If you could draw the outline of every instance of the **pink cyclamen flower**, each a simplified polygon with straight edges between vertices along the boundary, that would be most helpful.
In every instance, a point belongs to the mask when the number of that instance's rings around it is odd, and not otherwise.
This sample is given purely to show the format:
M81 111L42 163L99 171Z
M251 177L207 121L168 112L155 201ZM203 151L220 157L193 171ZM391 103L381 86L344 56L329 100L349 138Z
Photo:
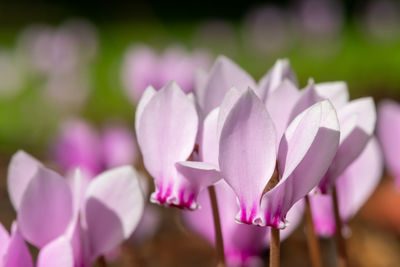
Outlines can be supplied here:
M186 93L193 91L194 87L194 76L196 68L204 68L208 67L210 58L208 54L204 52L196 51L190 53L179 47L170 47L166 49L162 55L158 55L154 50L149 47L143 46L138 46L130 48L126 54L123 69L123 81L126 92L132 103L136 104L147 87L152 85L157 91L165 84L171 80L175 80Z
M140 219L143 209L144 201L138 180L138 175L134 169L128 166L121 167L110 170L99 175L94 179L90 181L88 176L77 170L72 176L65 178L45 167L38 161L23 151L19 151L13 157L10 163L8 175L8 182L10 198L17 213L18 228L25 240L45 251L43 257L47 258L46 250L51 252L61 247L68 247L59 251L72 252L68 256L73 258L73 264L65 266L90 266L100 256L109 252L130 236Z
M65 172L67 172L78 167L84 170L93 176L107 169L135 163L138 156L137 146L133 135L129 129L123 125L113 124L108 124L100 134L89 124L82 120L70 120L62 125L59 136L56 139L52 148L52 155L57 165Z
M189 159L195 147L195 143L198 131L198 124L199 122L195 104L191 98L185 94L175 82L171 82L157 92L151 87L147 88L142 97L137 107L135 125L139 146L143 156L144 164L146 168L155 181L156 191L152 194L150 198L152 202L182 208L193 209L197 209L196 197L199 191L203 188L213 183L217 180L218 172L214 166L210 166L202 163L192 163L201 168L205 168L205 172L211 174L205 176L201 179L196 179L192 177L192 173L187 173L184 166L180 168L180 163Z
M382 175L383 167L383 160L380 148L376 139L372 138L361 154L345 171L336 181L337 193L338 193L339 211L341 219L345 224L354 216L371 195L378 184ZM313 218L315 229L318 235L325 237L329 237L333 235L336 230L333 208L332 196L328 195L316 194L310 196L311 206L313 214Z
M336 180L357 157L361 154L374 132L376 119L376 113L373 99L370 96L349 101L349 95L346 83L342 82L331 82L316 84L311 80L308 86L302 91L301 96L292 111L292 117L294 117L302 111L315 103L324 99L329 99L332 103L337 111L340 127L340 142L339 147L332 163L318 186L319 190L323 193L327 193Z
M287 213L294 204L308 193L318 183L329 166L336 152L339 141L339 127L335 110L328 100L319 102L304 111L291 122L280 140L276 140L275 126L264 104L251 89L240 93L237 89L233 88L220 107L220 116L218 124L222 125L219 136L219 167L223 178L233 189L239 201L240 210L236 218L240 222L257 225L284 228L286 224L285 218ZM265 189L272 178L280 181L266 193ZM277 177L272 177L275 170L277 171Z
M377 131L380 143L381 143L385 160L385 164L389 173L394 177L395 183L398 189L400 189L400 164L399 160L400 142L399 138L400 134L400 105L392 100L384 100L379 104L378 113L378 120Z
M236 197L231 188L227 185L225 181L219 181L215 186L216 193L220 211L221 227L223 235L225 254L228 266L254 266L261 261L261 254L268 246L269 228L265 227L256 227L244 224L239 224L232 219L236 214L237 210ZM182 215L185 223L196 232L212 243L214 243L215 234L213 225L209 223L212 219L212 210L207 191L203 191L198 195L198 199L201 209L191 212L184 212ZM302 218L304 207L301 201L293 206L288 213L287 218L290 223L281 233L281 240L285 239L296 229Z

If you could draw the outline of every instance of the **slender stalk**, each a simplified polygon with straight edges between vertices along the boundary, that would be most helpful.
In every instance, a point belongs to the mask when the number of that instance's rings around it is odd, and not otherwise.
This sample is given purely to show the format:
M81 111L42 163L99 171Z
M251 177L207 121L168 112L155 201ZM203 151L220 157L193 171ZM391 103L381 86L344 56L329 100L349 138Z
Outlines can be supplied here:
M280 229L273 227L271 227L271 231L270 236L271 234L270 243L270 255L269 266L272 267L280 267Z
M309 252L310 259L313 267L322 267L322 264L321 255L318 237L317 237L315 232L310 201L308 195L305 196L306 210L306 220L307 236L307 240Z
M221 225L219 214L219 210L214 186L213 185L208 187L209 197L210 195L210 200L212 208L214 224L215 234L215 244L217 251L218 262L217 265L219 267L224 267L226 266L224 250L223 238L222 234Z
M342 234L342 223L339 212L339 208L337 194L336 185L333 186L332 194L334 210L335 221L336 227L336 237L338 258L337 259L337 265L340 267L346 267L348 266L348 262L345 239Z
M104 256L101 256L98 260L98 265L101 267L107 267L108 265L106 261Z

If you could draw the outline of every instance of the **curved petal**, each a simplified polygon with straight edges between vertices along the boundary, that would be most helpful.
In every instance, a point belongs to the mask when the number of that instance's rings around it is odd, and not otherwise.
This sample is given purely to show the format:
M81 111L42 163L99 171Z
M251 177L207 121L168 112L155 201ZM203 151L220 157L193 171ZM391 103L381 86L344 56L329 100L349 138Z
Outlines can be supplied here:
M209 186L221 179L221 175L217 167L217 166L203 162L187 161L183 162L178 162L176 165L177 169L190 183L193 187L199 191L204 188Z
M400 138L399 140L400 132L400 105L392 100L384 100L379 104L378 115L378 120L377 131L380 143L381 143L383 152L388 170L395 178L396 185L400 190L400 163L399 159L400 155Z
M341 130L340 143L338 150L332 163L323 179L321 181L319 185L320 190L324 193L328 191L331 185L357 157L361 154L371 137L374 131L376 119L376 113L373 98L367 97L354 100L350 102L338 112L338 116Z
M271 119L263 104L253 91L247 90L240 98L231 110L223 126L220 139L219 165L223 177L226 181L234 190L239 200L240 210L237 219L244 223L252 224L257 220L260 200L265 187L268 181L274 172L276 160L276 155L275 130Z
M239 99L243 92L235 87L231 87L224 97L221 104L219 108L218 118L217 127L217 133L218 137L220 136L222 128L228 115L232 108Z
M278 143L285 131L289 123L291 113L294 106L297 102L300 96L300 92L293 83L289 80L285 79L275 90L271 92L266 100L265 104L270 115L274 123L277 135Z
M173 204L168 199L174 199L174 205L182 198L178 195L181 191L180 182L182 182L178 176L175 166L176 162L187 160L193 151L198 128L198 117L193 102L189 100L176 83L172 82L156 93L146 106L142 114L137 135L139 145L143 155L144 165L148 171L155 180L156 191L152 196L153 201L163 204Z
M152 98L156 93L156 91L152 86L148 86L143 93L138 104L136 108L135 115L135 129L136 133L138 133L138 129L139 123L140 120L144 109Z
M297 79L288 59L278 59L272 68L268 71L266 75L261 78L258 85L257 95L261 98L264 103L269 96L269 95L274 92L281 83L286 79L290 81L295 85L297 84Z
M37 263L37 267L52 267L56 266L65 267L74 267L74 262L73 251L70 243L63 235L48 244L40 250L38 257Z
M50 170L40 167L29 184L22 199L18 215L18 225L22 234L26 240L40 248L44 246L51 241L65 232L73 217L73 203L72 192L66 180L56 173Z
M15 210L18 211L24 193L29 183L33 177L35 173L39 167L43 166L39 161L30 155L25 152L21 150L14 154L9 164L8 173L7 177L8 189L10 200Z
M262 197L262 209L265 219L260 224L274 227L283 228L286 226L285 220L287 212L296 202L307 194L316 186L323 176L330 165L336 153L339 142L339 125L336 113L331 103L327 99L314 105L299 115L289 126L280 144L278 155L278 167L281 177L279 183Z
M90 184L87 189L85 199L84 218L86 223L87 229L86 229L88 241L90 245L90 258L94 259L98 256L108 252L130 236L136 227L141 217L144 206L144 199L140 187L138 179L138 175L132 167L124 166L103 173L95 178Z
M231 60L224 56L219 56L216 60L209 73L207 81L204 86L200 88L196 87L195 93L200 107L204 116L208 114L213 109L220 105L223 99L225 94L233 85L239 89L244 90L249 87L256 88L257 86L253 78Z
M7 252L5 256L3 265L1 266L8 267L15 267L19 266L30 267L34 267L33 262L28 247L25 242L19 230L15 224L13 224L11 237L9 241Z

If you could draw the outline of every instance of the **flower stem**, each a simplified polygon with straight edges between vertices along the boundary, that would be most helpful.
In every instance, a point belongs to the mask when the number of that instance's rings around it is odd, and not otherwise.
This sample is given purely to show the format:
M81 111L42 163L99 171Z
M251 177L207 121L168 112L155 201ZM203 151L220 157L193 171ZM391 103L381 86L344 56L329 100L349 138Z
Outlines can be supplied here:
M305 196L306 210L306 220L307 236L307 240L309 252L309 254L311 261L313 267L322 267L322 263L320 250L319 241L317 237L315 232L310 201L308 195Z
M337 195L336 185L333 185L332 196L333 200L334 212L336 228L336 237L338 258L337 259L337 266L341 267L345 267L348 266L348 262L347 255L346 246L344 238L342 234L342 223L339 212L338 198Z
M101 256L98 260L98 265L101 267L107 267L108 265L106 261L104 256Z
M221 225L219 214L219 210L217 200L215 189L213 185L212 185L208 187L208 189L209 195L212 208L214 224L215 234L215 243L217 252L218 262L217 266L220 267L224 267L226 266L224 250L223 238L222 234Z
M273 227L271 227L271 231L270 236L271 234L270 243L270 253L269 266L272 267L279 267L280 265L280 229Z

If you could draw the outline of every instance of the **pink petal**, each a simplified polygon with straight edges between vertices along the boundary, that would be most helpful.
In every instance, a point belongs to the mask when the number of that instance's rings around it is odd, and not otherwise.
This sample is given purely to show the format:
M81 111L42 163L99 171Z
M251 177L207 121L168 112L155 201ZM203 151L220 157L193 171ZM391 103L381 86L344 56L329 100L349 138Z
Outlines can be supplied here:
M231 87L224 97L221 104L219 108L218 119L217 126L217 130L218 140L221 133L221 131L226 119L230 112L233 107L239 99L244 91L240 90L235 87Z
M13 226L11 237L9 241L7 252L4 258L4 262L2 266L7 267L17 267L21 266L28 267L34 267L33 262L28 248L20 232L15 224Z
M297 84L297 79L288 59L279 59L269 71L266 75L262 77L259 83L258 89L256 91L259 97L265 102L269 95L274 92L281 83L286 79L290 81L295 85Z
M201 88L195 88L195 92L200 107L204 116L206 115L213 109L220 105L223 99L225 94L230 88L234 86L239 89L244 90L249 87L256 88L256 84L252 77L232 61L226 57L220 55L216 60L208 75L208 80L205 86Z
M293 83L289 80L285 79L284 81L271 92L266 100L265 104L270 115L274 123L277 135L278 143L281 138L287 127L290 122L290 117L292 110L294 106L297 102L300 96L300 92Z
M336 231L336 227L335 223L333 206L332 195L315 194L315 195L310 196L310 203L312 211L314 227L317 235L324 237L330 237L334 235Z
M63 267L74 267L74 262L73 251L70 243L63 235L48 244L40 250L38 257L37 263L37 267L52 267L56 266Z
M132 167L124 166L105 172L93 179L86 192L85 201L84 216L87 227L87 236L90 247L90 252L92 261L98 256L108 252L113 249L132 234L140 219L143 211L144 203L144 199L140 187L138 179L138 175Z
M305 209L303 200L298 200L300 201L296 202L288 212L286 217L287 223L287 224L286 228L280 231L280 240L282 241L286 239L298 228L302 221Z
M186 161L184 162L178 162L176 165L178 172L184 176L190 183L193 186L194 190L198 191L211 185L221 179L221 175L219 171L217 166L203 162Z
M333 105L337 110L343 107L348 103L349 99L349 95L348 88L346 83L342 81L337 81L333 82L328 82L315 84L315 89L318 95L324 99L329 99Z
M56 173L46 168L40 167L32 179L27 188L22 199L20 208L18 214L18 223L21 232L26 240L40 248L44 246L51 241L65 232L73 217L73 200L71 190L66 180Z
M0 224L0 263L1 263L3 258L7 252L8 246L9 246L10 238L10 237L7 231L1 223Z
M176 162L187 160L193 151L198 129L198 116L193 102L184 94L176 83L172 82L156 93L146 106L142 114L139 124L137 136L139 145L142 153L145 167L155 180L156 191L152 196L152 201L162 204L183 206L189 193L185 191L187 187L182 179L178 174L175 165Z
M136 108L135 117L135 130L137 134L138 132L138 126L144 109L152 98L155 95L156 91L152 86L148 86L145 91L144 91Z
M36 159L22 150L21 150L14 154L9 164L8 174L7 179L9 196L12 204L15 210L18 211L20 206L21 201L26 188L37 170L42 164Z
M199 150L200 156L202 161L218 166L219 144L219 137L217 131L218 120L219 114L219 110L220 109L216 108L208 114L203 123L203 132L201 141L199 146Z
M338 150L332 163L326 174L319 184L320 190L324 193L329 190L330 186L361 153L367 144L374 131L376 118L376 113L374 103L371 97L366 98L362 98L351 101L343 108L338 112L338 116L341 130L340 143Z
M257 220L260 200L265 187L274 170L276 161L276 155L275 130L271 119L263 104L253 91L247 90L240 98L231 110L223 126L220 139L220 145L219 164L223 178L234 190L239 200L240 210L237 219L244 223L252 224Z
M399 158L400 148L400 105L392 100L384 100L379 104L378 115L378 123L377 128L379 140L381 144L385 159L385 163L387 167L389 172L394 176L397 187L400 189L400 162Z
M278 184L264 195L262 199L262 207L265 218L260 224L275 227L284 228L286 214L291 207L300 199L310 192L318 183L330 165L332 160L336 153L339 142L339 125L336 113L331 103L327 99L314 105L299 115L289 126L280 144L278 155L278 165L280 180Z

